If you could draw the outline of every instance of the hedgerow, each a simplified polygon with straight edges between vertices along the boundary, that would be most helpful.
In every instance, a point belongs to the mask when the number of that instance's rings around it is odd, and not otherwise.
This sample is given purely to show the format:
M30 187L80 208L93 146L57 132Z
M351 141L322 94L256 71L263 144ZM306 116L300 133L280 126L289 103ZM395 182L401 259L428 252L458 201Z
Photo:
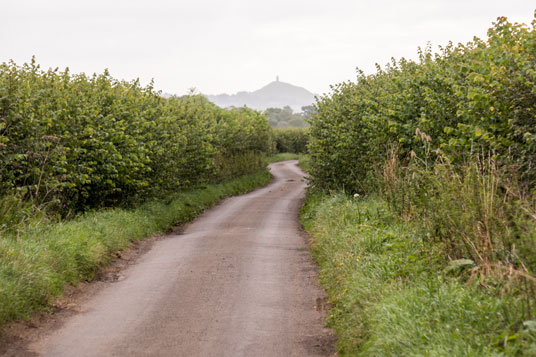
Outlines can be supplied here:
M298 154L307 152L307 145L309 138L307 134L307 129L303 128L274 128L273 131L275 146L275 151L279 153L294 153Z
M220 109L200 95L189 95L182 97L163 98L152 86L142 87L138 81L126 82L113 79L107 71L99 75L71 74L69 70L43 70L33 61L19 66L12 62L0 64L0 197L13 197L39 205L46 204L57 212L80 211L102 207L122 205L164 195L170 192L191 187L201 183L216 181L259 169L263 165L262 154L270 149L270 130L267 118L258 112L244 108L229 110Z
M363 250L368 243L360 240L367 235L354 229L370 228L371 222L362 219L361 207L355 212L347 207L352 200L346 195L344 207L325 219L314 218L313 224L323 231L319 263L324 266L323 258L338 261L340 266L330 265L320 273L334 304L332 318L341 338L339 346L343 354L408 355L423 353L457 355L457 345L469 355L500 353L511 355L534 355L534 319L536 315L536 190L536 18L530 26L509 23L505 18L499 18L489 31L487 40L476 39L468 44L448 45L435 54L428 48L419 52L419 61L400 59L370 75L359 72L357 82L346 82L334 86L332 93L321 98L316 105L317 114L310 119L309 140L310 167L308 173L313 186L323 192L344 192L385 206L394 222L411 228L411 238L398 231L393 236L400 244L382 244L388 241L381 237L371 237L370 242L386 260L376 267L382 274L388 267L395 274L402 274L407 267L426 267L427 275L415 274L403 279L385 279L387 286L402 283L392 297L374 285L368 286L367 271L361 271L362 254L353 253L353 265L349 267L334 247L341 246L341 251ZM460 307L467 310L464 314L480 315L471 327L479 326L490 335L481 339L455 327L455 333L442 335L451 328ZM494 326L489 325L488 314L481 314L483 301L501 302L502 311ZM391 264L397 256L419 258L409 264ZM340 236L333 228L339 223L352 234ZM379 228L391 224L376 210ZM367 298L361 294L378 291L382 297ZM434 312L445 312L438 325ZM440 304L434 302L438 297L446 301ZM411 250L420 245L418 255ZM432 285L429 296L422 295ZM449 278L436 280L442 273ZM458 302L450 307L450 300Z
M536 185L536 66L536 19L531 28L521 24L512 24L500 17L489 31L487 41L476 39L467 45L447 46L440 54L432 55L429 49L420 53L420 63L402 59L369 76L361 74L356 83L347 82L334 87L333 95L323 97L317 104L317 115L311 119L309 152L311 156L310 178L314 185L323 189L342 189L350 193L376 193L381 195L402 218L420 221L432 246L440 243L447 262L458 259L471 259L478 267L473 272L487 276L510 269L510 276L534 282L536 243L536 201L534 189Z
M462 162L475 153L489 153L500 165L515 164L524 182L534 185L536 177L536 69L536 21L530 27L520 24L512 24L500 17L490 30L486 41L476 38L468 44L448 45L435 54L428 48L420 52L419 62L403 59L395 61L369 76L360 71L356 82L346 82L334 86L332 93L321 98L316 105L317 114L311 119L309 152L313 158L311 176L316 185L327 188L345 187L362 193L368 191L367 182L371 172L382 162L393 147L397 147L399 155L403 161L414 155L423 157L429 149L445 159L457 163ZM422 145L422 137L428 140L430 145Z

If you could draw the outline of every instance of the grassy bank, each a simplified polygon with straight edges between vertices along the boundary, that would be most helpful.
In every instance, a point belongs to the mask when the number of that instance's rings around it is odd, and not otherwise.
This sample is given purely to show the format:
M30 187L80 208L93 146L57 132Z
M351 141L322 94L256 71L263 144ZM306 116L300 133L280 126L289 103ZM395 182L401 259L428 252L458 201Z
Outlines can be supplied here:
M35 311L44 309L56 297L61 295L66 284L75 284L80 281L88 281L93 278L100 267L109 262L117 251L126 248L130 242L166 232L174 226L191 220L204 210L226 197L243 193L268 183L271 177L266 169L255 174L243 176L223 183L178 193L164 201L153 201L133 210L113 209L85 214L77 219L60 224L42 224L27 227L19 236L0 236L0 326L11 320L29 317Z
M341 355L392 356L471 356L494 355L536 355L536 322L526 317L527 301L523 294L516 294L516 286L498 291L482 286L481 281L470 278L471 263L462 260L452 261L446 266L444 252L421 235L422 229L412 222L402 220L389 207L387 203L379 199L352 197L339 194L330 196L309 195L301 214L302 223L311 234L314 256L320 266L321 280L329 295L332 306L328 322L336 331L339 337L338 346Z
M308 155L302 155L299 157L299 161L298 165L301 169L307 173L309 173L311 169L311 157Z
M265 157L265 161L267 164L277 162L289 160L299 160L301 156L300 154L292 153L278 153L273 155Z

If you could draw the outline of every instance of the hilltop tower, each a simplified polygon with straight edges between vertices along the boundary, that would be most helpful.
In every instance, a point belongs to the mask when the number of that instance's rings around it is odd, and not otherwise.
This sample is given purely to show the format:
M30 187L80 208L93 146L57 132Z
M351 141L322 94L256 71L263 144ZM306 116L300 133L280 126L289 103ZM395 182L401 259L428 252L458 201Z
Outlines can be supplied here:
M279 82L279 76L276 76L276 82Z

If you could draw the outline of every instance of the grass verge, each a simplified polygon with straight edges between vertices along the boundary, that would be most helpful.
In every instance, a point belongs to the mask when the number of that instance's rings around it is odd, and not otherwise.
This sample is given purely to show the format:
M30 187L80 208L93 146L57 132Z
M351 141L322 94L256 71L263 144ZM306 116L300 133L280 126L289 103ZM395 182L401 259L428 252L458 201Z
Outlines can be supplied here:
M355 199L342 194L327 196L309 194L301 213L302 224L311 235L313 255L320 266L320 278L330 297L331 308L328 324L336 330L339 338L337 345L341 355L390 356L439 356L536 355L536 321L523 321L524 300L511 293L495 294L476 284L463 279L464 265L444 267L443 250L428 246L411 222L403 221L389 209L386 202L375 198Z
M266 169L255 174L247 175L222 183L179 193L165 201L150 202L133 210L113 209L86 214L71 221L55 224L44 224L28 228L17 237L0 236L0 326L11 320L29 318L33 312L45 309L54 298L62 294L65 285L92 280L99 268L111 260L115 252L125 248L133 241L169 231L174 226L187 222L209 207L226 197L247 192L270 182L271 176Z
M277 162L289 160L299 160L302 155L293 153L279 153L267 157L266 156L265 161L267 164Z
M306 154L302 154L299 158L299 162L298 165L304 172L309 173L311 168L311 158L310 156Z

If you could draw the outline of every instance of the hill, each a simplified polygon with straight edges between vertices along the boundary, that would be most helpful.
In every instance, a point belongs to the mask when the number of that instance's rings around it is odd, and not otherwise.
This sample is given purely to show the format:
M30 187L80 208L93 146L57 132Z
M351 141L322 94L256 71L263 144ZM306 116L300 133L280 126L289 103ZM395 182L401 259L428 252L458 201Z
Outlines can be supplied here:
M206 97L220 107L229 107L231 106L240 107L245 105L251 108L259 110L265 110L268 108L283 108L287 106L291 107L295 112L301 112L301 107L313 104L315 95L304 88L280 81L278 79L255 91L251 92L242 91L232 95L227 94L213 95L206 95Z

